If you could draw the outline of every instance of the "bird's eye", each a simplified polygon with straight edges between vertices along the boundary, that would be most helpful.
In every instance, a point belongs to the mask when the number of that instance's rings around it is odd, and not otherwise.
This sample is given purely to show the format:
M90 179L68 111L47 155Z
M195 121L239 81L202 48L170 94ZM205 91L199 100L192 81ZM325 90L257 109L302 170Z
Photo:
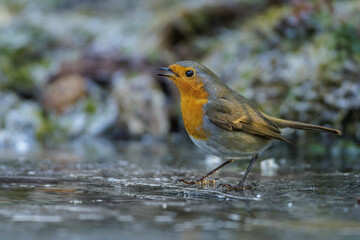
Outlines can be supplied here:
M186 71L185 75L188 77L192 77L194 75L194 71L190 70Z

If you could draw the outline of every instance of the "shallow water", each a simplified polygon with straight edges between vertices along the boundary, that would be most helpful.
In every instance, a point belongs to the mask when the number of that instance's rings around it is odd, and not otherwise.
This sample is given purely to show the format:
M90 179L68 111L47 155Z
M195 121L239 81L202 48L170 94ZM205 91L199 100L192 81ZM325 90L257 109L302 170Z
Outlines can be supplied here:
M20 155L3 150L0 156L0 230L2 239L135 239L237 239L241 237L256 239L301 239L305 238L318 239L359 239L360 235L360 184L359 163L357 158L341 159L341 157L309 157L298 152L291 152L287 146L280 145L280 152L274 148L268 150L259 160L274 158L256 164L249 176L248 183L255 182L257 186L254 190L239 192L235 192L215 187L220 183L236 183L240 178L247 165L247 161L240 161L230 164L213 177L218 178L216 185L194 186L175 182L179 178L193 179L210 170L221 162L217 159L207 157L190 144L167 144L121 143L114 145L106 141L84 141L61 146L53 150L34 149L34 151Z

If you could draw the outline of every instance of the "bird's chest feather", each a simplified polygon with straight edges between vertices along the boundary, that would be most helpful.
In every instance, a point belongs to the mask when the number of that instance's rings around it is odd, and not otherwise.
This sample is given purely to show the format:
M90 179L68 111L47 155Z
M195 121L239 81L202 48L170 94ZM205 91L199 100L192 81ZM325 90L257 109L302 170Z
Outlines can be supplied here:
M208 138L209 132L204 129L203 126L203 121L204 113L203 108L205 104L209 101L205 98L195 98L192 96L182 96L181 99L181 107L184 124L187 131L189 135L193 138L201 140L205 140Z

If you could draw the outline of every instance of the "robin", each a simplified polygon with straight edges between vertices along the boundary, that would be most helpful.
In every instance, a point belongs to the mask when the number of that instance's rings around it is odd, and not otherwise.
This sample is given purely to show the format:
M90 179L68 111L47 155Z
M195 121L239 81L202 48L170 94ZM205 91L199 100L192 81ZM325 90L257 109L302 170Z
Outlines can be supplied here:
M184 125L189 136L196 145L210 154L227 160L212 171L196 180L190 181L181 179L180 181L187 184L193 184L214 183L214 181L208 181L207 178L221 168L237 159L247 158L251 158L250 162L247 169L240 182L236 185L224 185L229 188L235 190L251 189L251 185L244 185L247 176L259 154L269 146L273 140L279 140L290 143L282 134L281 130L286 128L335 133L342 136L342 131L331 128L272 117L262 112L250 101L228 86L216 75L210 70L204 66L194 61L182 61L165 68L158 69L166 72L157 75L167 77L175 83L181 95L181 108Z

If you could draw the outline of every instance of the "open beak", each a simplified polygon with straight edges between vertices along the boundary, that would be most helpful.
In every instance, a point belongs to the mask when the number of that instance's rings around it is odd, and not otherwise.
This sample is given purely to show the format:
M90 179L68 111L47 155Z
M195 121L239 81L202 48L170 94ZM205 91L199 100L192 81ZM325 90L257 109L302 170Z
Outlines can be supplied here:
M171 68L164 67L160 67L159 69L158 67L158 70L165 71L167 71L165 72L169 74L158 73L157 75L160 76L164 76L170 78L175 77L173 76L177 76L178 75L174 73Z

